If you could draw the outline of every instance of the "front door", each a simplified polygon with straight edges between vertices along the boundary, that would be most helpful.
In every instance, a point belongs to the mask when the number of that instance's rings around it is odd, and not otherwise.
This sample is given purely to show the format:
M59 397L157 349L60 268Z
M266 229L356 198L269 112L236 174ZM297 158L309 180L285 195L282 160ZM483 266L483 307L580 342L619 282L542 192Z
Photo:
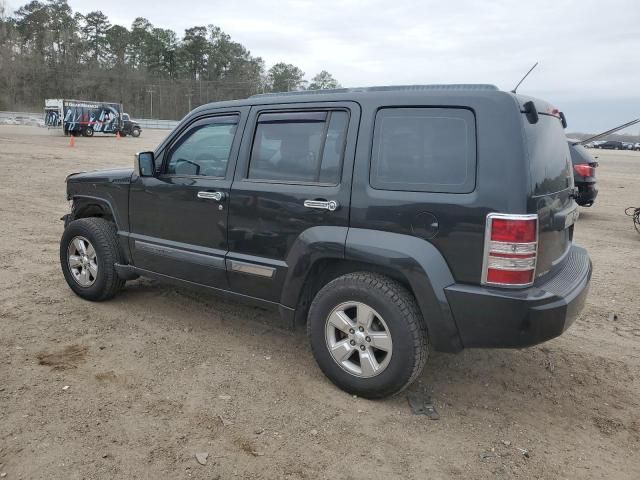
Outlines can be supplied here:
M282 287L296 242L304 236L313 237L324 227L343 227L345 232L348 225L352 166L360 114L359 106L351 102L326 102L320 103L269 105L252 107L241 147L231 194L227 264L230 286L233 291L275 302L280 301ZM340 250L343 246L336 242L336 249Z
M153 177L139 177L132 184L130 192L130 244L134 265L141 269L200 284L224 289L228 287L225 263L225 255L227 251L227 221L229 201L229 193L244 117L248 109L238 111L222 112L197 118L189 125L176 133L174 138L156 155L157 175Z

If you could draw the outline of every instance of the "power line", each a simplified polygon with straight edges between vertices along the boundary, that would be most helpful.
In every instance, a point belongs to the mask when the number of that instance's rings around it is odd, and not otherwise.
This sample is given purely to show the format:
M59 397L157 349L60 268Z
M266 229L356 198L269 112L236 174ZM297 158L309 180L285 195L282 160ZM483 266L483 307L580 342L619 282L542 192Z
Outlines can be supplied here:
M188 97L188 111L190 111L192 110L191 103L191 97L194 95L193 92L191 92L184 95L187 97Z
M154 90L157 86L158 85L154 85L150 84L151 85L146 85L147 90L145 92L150 94L150 118L153 118L153 96Z

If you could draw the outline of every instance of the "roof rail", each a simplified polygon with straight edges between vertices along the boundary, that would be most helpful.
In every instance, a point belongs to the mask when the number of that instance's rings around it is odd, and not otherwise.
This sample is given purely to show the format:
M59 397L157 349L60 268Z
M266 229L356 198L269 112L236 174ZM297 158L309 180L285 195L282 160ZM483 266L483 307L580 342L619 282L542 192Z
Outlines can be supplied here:
M410 91L427 91L450 90L499 90L495 85L487 84L433 84L429 85L409 85L387 86L358 87L352 88L341 88L317 90L305 90L285 92L264 93L252 95L250 98L270 97L279 96L295 96L325 94L348 93L373 92Z

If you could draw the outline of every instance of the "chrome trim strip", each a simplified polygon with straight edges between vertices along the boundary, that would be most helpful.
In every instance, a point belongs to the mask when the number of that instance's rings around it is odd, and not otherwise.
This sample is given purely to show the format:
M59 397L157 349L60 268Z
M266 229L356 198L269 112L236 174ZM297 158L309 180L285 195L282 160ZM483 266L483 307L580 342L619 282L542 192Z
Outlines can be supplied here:
M200 253L197 253L171 247L144 242L136 239L134 243L136 250L147 253L161 256L173 259L174 260L183 261L212 267L221 269L225 269L225 262L223 257L214 256Z
M227 260L230 265L230 270L241 273L249 274L268 278L272 278L275 272L275 268L271 267L263 266L250 263L242 262L235 260Z

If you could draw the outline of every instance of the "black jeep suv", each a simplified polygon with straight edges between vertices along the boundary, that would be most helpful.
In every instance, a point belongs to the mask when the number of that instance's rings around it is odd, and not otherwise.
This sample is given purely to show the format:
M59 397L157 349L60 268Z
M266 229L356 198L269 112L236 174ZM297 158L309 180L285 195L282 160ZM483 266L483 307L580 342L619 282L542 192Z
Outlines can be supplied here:
M420 374L430 349L454 353L466 347L525 347L559 336L573 322L585 302L592 266L586 251L572 243L577 210L569 149L564 133L562 114L545 102L481 85L386 87L260 95L244 100L209 104L193 110L154 151L137 154L134 167L74 174L67 177L67 194L72 203L59 249L64 278L75 293L88 300L104 300L114 296L127 280L142 275L217 292L264 307L274 308L293 325L306 323L313 354L324 373L343 390L373 399L400 392Z
M580 206L591 207L596 199L598 192L596 178L596 169L599 165L595 158L578 142L570 140L568 142L574 173L574 183L578 190L576 201Z

